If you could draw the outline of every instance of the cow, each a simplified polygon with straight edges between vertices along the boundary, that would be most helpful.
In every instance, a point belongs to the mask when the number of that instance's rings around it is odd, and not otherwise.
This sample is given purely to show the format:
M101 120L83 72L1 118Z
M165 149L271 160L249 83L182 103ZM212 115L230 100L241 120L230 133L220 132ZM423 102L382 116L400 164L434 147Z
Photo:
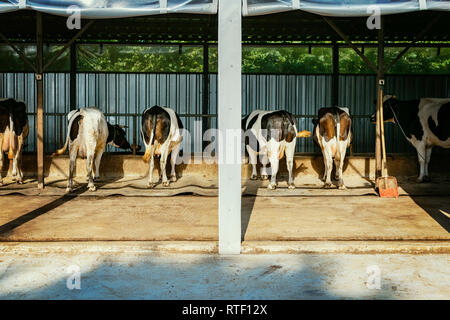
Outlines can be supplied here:
M107 122L102 111L95 107L83 108L69 112L68 117L68 128L66 141L64 147L56 151L53 156L63 155L69 144L69 155L70 159L69 172L69 177L66 192L73 192L73 175L76 164L76 158L79 156L86 159L88 188L91 191L95 191L94 179L98 179L101 159L104 151L107 144L127 150L132 148L126 139L125 126L113 125Z
M335 177L338 182L338 189L346 189L343 179L343 167L347 148L351 145L352 139L351 119L349 109L345 107L330 107L328 108L321 108L318 112L318 118L313 120L314 127L313 132L313 140L321 149L324 161L324 173L323 178L324 184L324 188L331 188L333 185L331 181L331 174L333 167L333 158L336 168L336 172Z
M177 182L175 167L183 138L182 133L183 125L180 118L175 111L167 107L161 107L156 105L145 110L142 115L142 123L141 132L146 150L143 159L144 163L149 163L148 188L152 188L156 185L153 181L154 157L159 155L160 159L160 173L162 176L162 184L166 187L170 185L170 182ZM170 180L168 180L166 172L166 163L170 152L171 156L171 169Z
M243 137L245 146L249 156L249 162L252 166L251 180L257 180L257 172L256 168L258 155L259 153L262 165L260 173L263 180L267 180L269 176L266 167L270 162L271 170L271 179L267 189L274 190L277 186L276 178L279 167L279 161L285 155L289 175L288 184L288 189L295 189L293 177L293 164L297 133L296 119L292 114L284 110L272 111L255 110L242 119L241 126L244 133Z
M391 95L386 95L383 99L383 110L384 122L392 122L398 125L408 141L414 146L417 152L420 166L420 171L416 182L428 182L430 179L428 168L431 157L433 146L438 146L444 148L450 148L450 99L434 98L423 98L415 100L402 101ZM372 123L376 123L376 114L372 114L371 119Z
M8 152L8 159L13 160L12 175L13 180L20 184L23 184L23 174L21 166L21 158L25 140L27 139L29 132L29 127L25 104L26 103L9 98L10 99L0 99L0 187L3 183L2 176L3 157L5 152Z

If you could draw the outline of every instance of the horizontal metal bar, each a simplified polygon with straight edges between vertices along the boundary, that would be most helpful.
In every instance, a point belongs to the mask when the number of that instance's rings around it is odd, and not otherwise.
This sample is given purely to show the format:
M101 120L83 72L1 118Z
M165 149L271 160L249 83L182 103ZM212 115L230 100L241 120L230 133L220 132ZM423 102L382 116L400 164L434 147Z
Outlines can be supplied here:
M137 114L135 113L104 113L105 116L129 117L138 117L142 116L142 113ZM213 118L217 117L217 114L178 114L179 117L190 117L209 118ZM299 118L314 118L318 116L316 115L311 115L293 114L294 117ZM68 114L66 113L49 113L45 112L43 116L65 116ZM352 118L362 119L364 118L368 118L372 115L351 115ZM37 114L35 113L29 113L27 114L35 116Z

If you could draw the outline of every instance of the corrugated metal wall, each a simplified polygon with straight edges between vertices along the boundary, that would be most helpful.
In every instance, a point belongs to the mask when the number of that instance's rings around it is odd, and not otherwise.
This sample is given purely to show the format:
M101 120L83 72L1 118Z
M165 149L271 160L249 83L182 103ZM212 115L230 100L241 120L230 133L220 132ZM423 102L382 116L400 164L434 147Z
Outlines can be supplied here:
M183 115L200 115L202 111L202 74L117 74L79 73L77 77L77 108L88 106L96 106L105 112L108 121L113 124L128 125L127 134L129 141L133 144L133 133L136 137L137 143L143 146L140 132L141 124L141 114L147 108L155 105L170 106L179 114L184 126L191 133L191 150L201 152L202 122L201 117ZM108 151L118 151L117 149L108 147ZM121 114L116 116L110 114Z
M99 106L107 115L108 122L128 125L127 134L131 144L134 136L140 144L140 116L144 109L156 104L174 108L180 115L185 126L191 134L191 150L197 152L201 150L201 122L203 85L201 74L170 74L78 73L77 78L77 97L76 108L87 106ZM331 105L331 75L261 75L245 74L242 79L243 97L243 115L255 109L273 110L284 109L298 115L298 130L312 130L311 118L316 115L318 108ZM339 105L349 107L353 116L354 136L353 153L372 153L374 149L374 127L367 118L375 110L375 76L367 75L341 75L339 83ZM70 77L68 73L49 73L44 77L45 103L45 144L46 152L52 152L63 144L66 134L66 115L70 108ZM388 76L386 83L386 93L395 93L400 99L412 99L422 97L450 97L450 76ZM34 74L24 73L0 73L0 97L13 97L27 102L28 113L35 113L35 87ZM387 149L389 153L415 152L394 125L386 124ZM210 114L217 114L217 75L210 74ZM35 131L34 114L29 114L30 136L27 142L26 151L35 151ZM299 139L297 152L318 152L317 148L313 145L312 139ZM211 118L211 127L216 128L217 122L215 118ZM110 147L108 151L119 151Z
M354 117L353 121L354 141L353 151L356 153L374 153L375 127L369 120L363 116L375 113L376 88L375 90L376 77L368 75L341 75L339 81L339 102L340 106L348 106ZM406 100L424 97L445 98L450 97L450 76L427 76L405 75L391 75L386 78L385 94L394 94L400 99ZM385 128L387 151L390 153L413 153L416 151L406 140L397 126L391 123L386 123Z

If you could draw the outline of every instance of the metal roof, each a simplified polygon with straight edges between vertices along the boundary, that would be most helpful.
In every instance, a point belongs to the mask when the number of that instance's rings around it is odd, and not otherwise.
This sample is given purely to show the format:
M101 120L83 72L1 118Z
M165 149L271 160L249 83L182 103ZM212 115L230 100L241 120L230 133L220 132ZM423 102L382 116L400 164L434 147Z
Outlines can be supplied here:
M77 41L78 43L95 42L146 43L160 42L164 43L182 41L193 43L213 42L217 41L217 15L183 14L168 14L140 17L97 20ZM243 42L248 44L275 43L290 43L294 41L313 42L342 40L319 15L297 10L288 12L243 18ZM385 24L385 41L406 41L413 40L430 21L440 14L440 19L434 24L423 38L422 41L450 41L450 12L428 11L424 11L384 16ZM36 21L35 12L28 10L0 14L1 23L0 30L9 40L25 42L36 42ZM353 41L377 41L377 30L369 30L366 26L366 17L336 17L332 19L341 30ZM44 14L43 24L44 34L44 43L63 43L69 41L79 30L69 30L66 26L66 17ZM87 20L82 21L83 26Z

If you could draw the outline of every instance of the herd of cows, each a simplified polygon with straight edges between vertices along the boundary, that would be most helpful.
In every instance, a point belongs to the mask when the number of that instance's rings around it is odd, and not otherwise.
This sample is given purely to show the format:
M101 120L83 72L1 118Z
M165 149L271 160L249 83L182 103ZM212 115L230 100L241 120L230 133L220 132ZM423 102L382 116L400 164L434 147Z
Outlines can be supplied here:
M296 118L285 110L271 111L256 110L242 119L242 128L244 132L245 146L252 169L251 179L258 179L256 167L259 157L261 164L260 176L264 180L271 176L268 188L275 189L277 185L276 179L280 160L285 157L289 175L288 188L294 189L293 168L296 139L311 135L306 131L298 132ZM450 99L424 98L416 100L402 101L393 96L385 96L383 103L384 121L391 121L397 124L408 141L416 148L420 167L418 182L429 181L428 167L433 145L450 149ZM98 179L101 159L107 144L127 150L132 148L126 138L124 126L112 125L106 121L104 114L98 108L90 107L71 111L68 115L68 130L65 146L53 155L64 154L68 146L70 162L67 192L73 191L73 175L77 157L86 158L88 188L92 191L97 190L93 182ZM177 180L175 168L181 142L183 125L181 120L174 110L164 107L155 106L144 110L142 117L141 132L145 147L144 161L149 163L148 188L156 186L153 180L154 158L158 156L160 160L162 184L166 186ZM353 139L351 115L348 108L340 107L320 108L317 119L313 119L314 128L312 133L314 142L321 148L324 161L324 188L332 187L331 176L334 161L339 189L345 189L343 178L343 167L346 151ZM9 98L0 100L0 164L2 164L5 152L12 161L12 175L14 182L23 183L23 175L20 162L23 147L29 131L26 106L23 102ZM171 167L170 179L166 173L166 164L170 154ZM0 187L2 184L2 170L0 170ZM370 120L375 123L375 113Z

